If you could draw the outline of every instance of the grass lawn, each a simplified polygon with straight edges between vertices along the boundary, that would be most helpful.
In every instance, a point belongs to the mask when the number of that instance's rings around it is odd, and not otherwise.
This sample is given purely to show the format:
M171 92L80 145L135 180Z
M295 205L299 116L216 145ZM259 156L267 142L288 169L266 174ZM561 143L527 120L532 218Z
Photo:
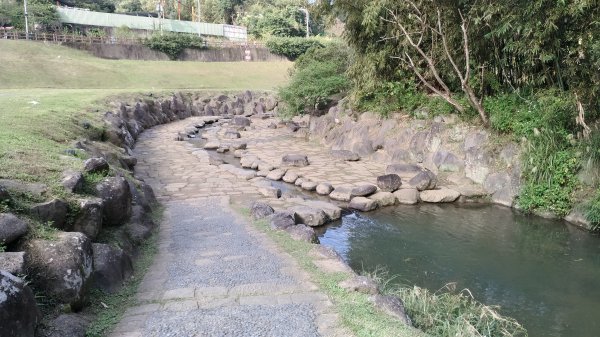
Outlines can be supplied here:
M35 42L0 40L0 179L15 179L46 183L55 191L59 191L58 182L63 169L81 166L81 159L64 155L73 139L89 136L89 131L81 127L84 120L100 127L104 103L107 97L118 95L146 92L167 92L173 90L272 90L287 81L287 70L292 64L288 62L240 63L214 63L163 61L106 60L93 57L84 52L58 45Z

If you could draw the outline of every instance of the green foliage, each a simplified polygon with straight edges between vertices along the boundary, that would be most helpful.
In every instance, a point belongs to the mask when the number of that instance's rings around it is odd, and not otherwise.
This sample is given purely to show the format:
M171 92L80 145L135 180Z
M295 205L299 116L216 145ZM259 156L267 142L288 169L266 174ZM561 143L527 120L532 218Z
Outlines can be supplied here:
M536 130L533 136L529 138L523 160L523 178L525 182L518 200L520 206L527 211L545 210L560 216L566 215L572 209L573 193L578 184L576 174L580 166L580 161L571 143L572 136L568 135L563 132L546 129Z
M291 73L291 80L289 84L279 90L279 96L286 106L286 113L290 115L302 114L306 111L320 110L328 103L331 96L342 93L348 88L349 83L345 73L348 64L349 52L345 46L340 44L330 44L325 47L314 47L310 49L298 59Z
M85 173L83 174L84 180L82 191L83 193L92 195L95 194L95 189L96 185L102 181L103 179L107 177L109 172L100 172L96 173Z
M66 0L74 7L88 9L92 11L104 12L113 13L115 10L115 3L111 0Z
M52 240L56 240L59 230L53 227L52 226L52 222L41 223L39 222L34 222L32 226L31 225L27 236L30 239Z
M244 14L240 23L248 28L248 33L255 38L263 38L272 36L279 37L306 36L305 20L304 15L298 8L304 6L304 1L300 0L279 0L275 1L259 1L252 4Z
M497 307L483 305L475 300L467 289L457 293L453 284L445 286L442 290L434 293L416 286L396 288L392 292L403 300L407 312L416 327L433 336L503 336L508 337L527 336L527 331L514 319L500 315Z
M600 169L600 130L596 129L593 129L588 138L583 140L580 145L581 145L581 150L583 154L582 158L584 166Z
M171 60L176 60L184 49L188 48L195 49L205 49L206 47L202 39L198 36L190 34L174 33L170 33L168 34L154 34L143 42L145 46L164 53L168 55Z
M586 219L590 222L593 231L600 231L600 191L599 189L593 199L588 202L585 206L585 215Z
M314 47L323 47L324 45L321 39L315 38L289 37L271 37L266 42L266 46L272 53L284 56L291 60L295 60L310 49Z
M40 30L55 31L59 30L61 26L60 19L55 7L52 2L41 0L30 0L28 3L28 21L30 31L33 31L35 26ZM23 3L14 2L16 3L0 3L0 26L13 26L20 30L25 30L24 11Z
M567 93L556 90L542 90L533 95L520 96L517 94L503 94L488 98L484 101L484 105L490 116L491 127L500 132L505 133L514 134L516 138L527 137L533 134L534 129L538 129L550 127L555 130L560 130L564 132L571 132L576 129L575 123L576 107L574 98Z

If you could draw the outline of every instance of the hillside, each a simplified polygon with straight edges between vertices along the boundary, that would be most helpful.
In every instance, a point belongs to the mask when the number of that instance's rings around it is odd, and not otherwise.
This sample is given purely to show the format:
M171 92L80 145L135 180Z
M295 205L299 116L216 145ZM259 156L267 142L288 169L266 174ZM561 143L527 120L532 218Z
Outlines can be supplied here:
M5 127L0 128L0 179L17 179L55 184L65 167L74 167L81 164L76 158L61 155L69 148L71 141L87 134L80 121L88 121L100 127L101 109L109 97L144 92L160 93L174 89L215 90L239 90L250 88L257 90L271 90L286 82L287 70L291 63L284 62L270 63L222 63L131 61L98 59L80 51L55 45L21 41L0 41L0 125Z
M5 40L0 43L0 89L43 88L68 89L220 89L243 89L247 88L266 89L273 89L285 83L287 70L291 64L287 62L251 63L215 63L154 61L110 60L95 58L81 51L52 44L48 44Z

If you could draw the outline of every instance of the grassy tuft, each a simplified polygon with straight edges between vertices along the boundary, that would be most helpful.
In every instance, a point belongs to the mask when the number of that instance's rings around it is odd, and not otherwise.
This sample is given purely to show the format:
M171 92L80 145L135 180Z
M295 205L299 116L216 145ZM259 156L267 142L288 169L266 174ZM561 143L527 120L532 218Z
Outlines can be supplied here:
M28 235L28 239L35 239L48 240L52 241L57 239L57 234L59 230L53 227L51 222L47 222L43 223L34 221L29 230Z
M527 332L516 320L499 315L497 307L484 305L476 301L468 290L456 291L454 284L448 284L438 292L434 293L419 287L398 287L390 292L398 296L403 300L405 307L415 326L434 336L489 336L508 337L527 336Z

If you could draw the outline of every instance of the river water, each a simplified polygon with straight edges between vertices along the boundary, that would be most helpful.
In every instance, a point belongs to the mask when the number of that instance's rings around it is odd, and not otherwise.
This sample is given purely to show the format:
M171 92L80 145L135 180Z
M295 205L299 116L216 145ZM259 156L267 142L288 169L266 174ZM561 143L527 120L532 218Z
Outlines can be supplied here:
M374 269L379 266L387 269L391 275L397 275L393 282L405 285L417 285L435 291L452 282L456 282L458 290L468 288L479 301L489 305L500 305L501 313L515 318L528 329L530 336L600 336L600 239L562 222L520 215L506 208L493 206L467 206L423 204L419 206L399 206L361 214L351 213L320 231L321 244L334 248L357 271Z

